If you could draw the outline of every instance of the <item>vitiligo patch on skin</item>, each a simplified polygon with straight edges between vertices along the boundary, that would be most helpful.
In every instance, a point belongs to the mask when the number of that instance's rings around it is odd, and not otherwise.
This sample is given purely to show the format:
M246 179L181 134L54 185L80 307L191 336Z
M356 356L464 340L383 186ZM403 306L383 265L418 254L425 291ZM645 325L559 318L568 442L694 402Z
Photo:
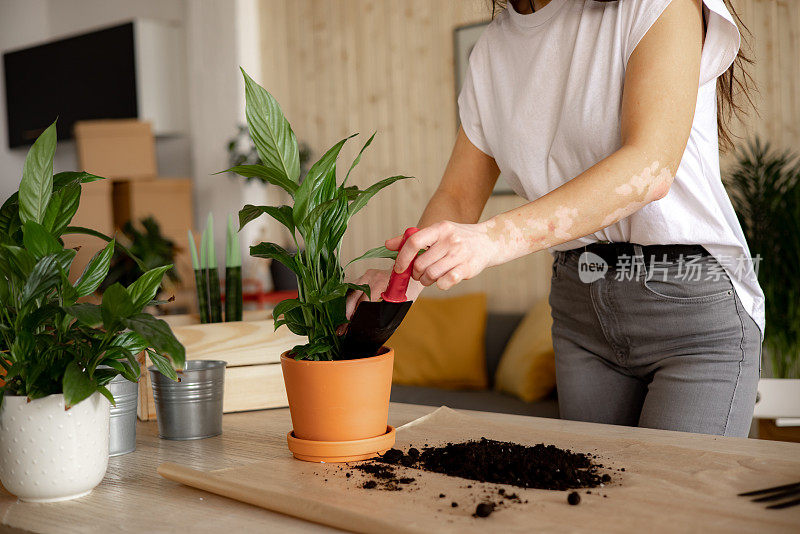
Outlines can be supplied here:
M626 205L615 210L605 218L601 224L605 227L640 209L652 201L664 195L668 191L674 176L667 167L662 167L659 171L660 163L656 160L641 172L632 176L627 183L618 186L613 190L620 196L630 197L630 202Z

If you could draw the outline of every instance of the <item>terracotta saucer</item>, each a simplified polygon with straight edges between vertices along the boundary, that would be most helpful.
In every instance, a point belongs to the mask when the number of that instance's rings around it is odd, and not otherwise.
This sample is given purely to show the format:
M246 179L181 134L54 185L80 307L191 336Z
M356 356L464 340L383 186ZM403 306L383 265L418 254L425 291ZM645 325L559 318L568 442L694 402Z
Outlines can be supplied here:
M291 431L287 435L288 447L296 459L312 462L324 462L329 463L358 461L372 458L394 446L396 435L394 427L388 424L386 433L380 436L360 440L348 441L319 441L305 440L295 437Z

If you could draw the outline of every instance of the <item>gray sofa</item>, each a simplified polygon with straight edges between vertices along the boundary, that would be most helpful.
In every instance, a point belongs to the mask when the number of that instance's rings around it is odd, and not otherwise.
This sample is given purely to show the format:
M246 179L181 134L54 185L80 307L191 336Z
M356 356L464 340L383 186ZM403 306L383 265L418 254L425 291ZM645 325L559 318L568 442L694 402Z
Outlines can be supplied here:
M486 340L486 363L491 387L486 390L447 390L429 387L410 386L393 384L391 398L392 402L400 402L436 406L444 405L453 408L554 418L558 418L558 404L555 392L550 397L537 402L529 403L491 389L500 358L507 343L523 316L518 314L489 314L487 319Z

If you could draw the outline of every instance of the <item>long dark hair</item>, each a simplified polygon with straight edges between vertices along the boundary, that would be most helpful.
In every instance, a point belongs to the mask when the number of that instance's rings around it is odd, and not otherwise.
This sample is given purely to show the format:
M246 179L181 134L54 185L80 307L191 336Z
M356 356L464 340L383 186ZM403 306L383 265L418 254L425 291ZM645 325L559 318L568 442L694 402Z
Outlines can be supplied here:
M745 50L745 46L749 49L748 41L752 34L744 23L732 4L732 0L723 0L739 28L742 35L743 46L741 46L733 63L717 80L717 119L719 142L720 148L723 152L733 147L734 134L731 132L730 125L734 117L742 119L747 113L749 108L755 108L751 96L751 91L755 90L755 83L746 66L754 63ZM492 0L492 19L498 11L505 8L508 0ZM593 0L603 2L610 2L622 0ZM533 0L526 0L532 3Z

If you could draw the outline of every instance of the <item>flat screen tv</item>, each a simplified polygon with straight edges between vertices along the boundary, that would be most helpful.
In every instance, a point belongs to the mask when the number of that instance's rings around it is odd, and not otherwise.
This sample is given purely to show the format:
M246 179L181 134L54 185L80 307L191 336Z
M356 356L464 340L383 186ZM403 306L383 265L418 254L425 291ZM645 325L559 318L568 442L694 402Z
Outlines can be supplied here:
M7 117L8 139L11 148L32 143L51 122L58 117L58 139L72 138L74 123L79 120L125 118L137 118L137 104L134 38L134 28L132 22L89 33L3 54Z

